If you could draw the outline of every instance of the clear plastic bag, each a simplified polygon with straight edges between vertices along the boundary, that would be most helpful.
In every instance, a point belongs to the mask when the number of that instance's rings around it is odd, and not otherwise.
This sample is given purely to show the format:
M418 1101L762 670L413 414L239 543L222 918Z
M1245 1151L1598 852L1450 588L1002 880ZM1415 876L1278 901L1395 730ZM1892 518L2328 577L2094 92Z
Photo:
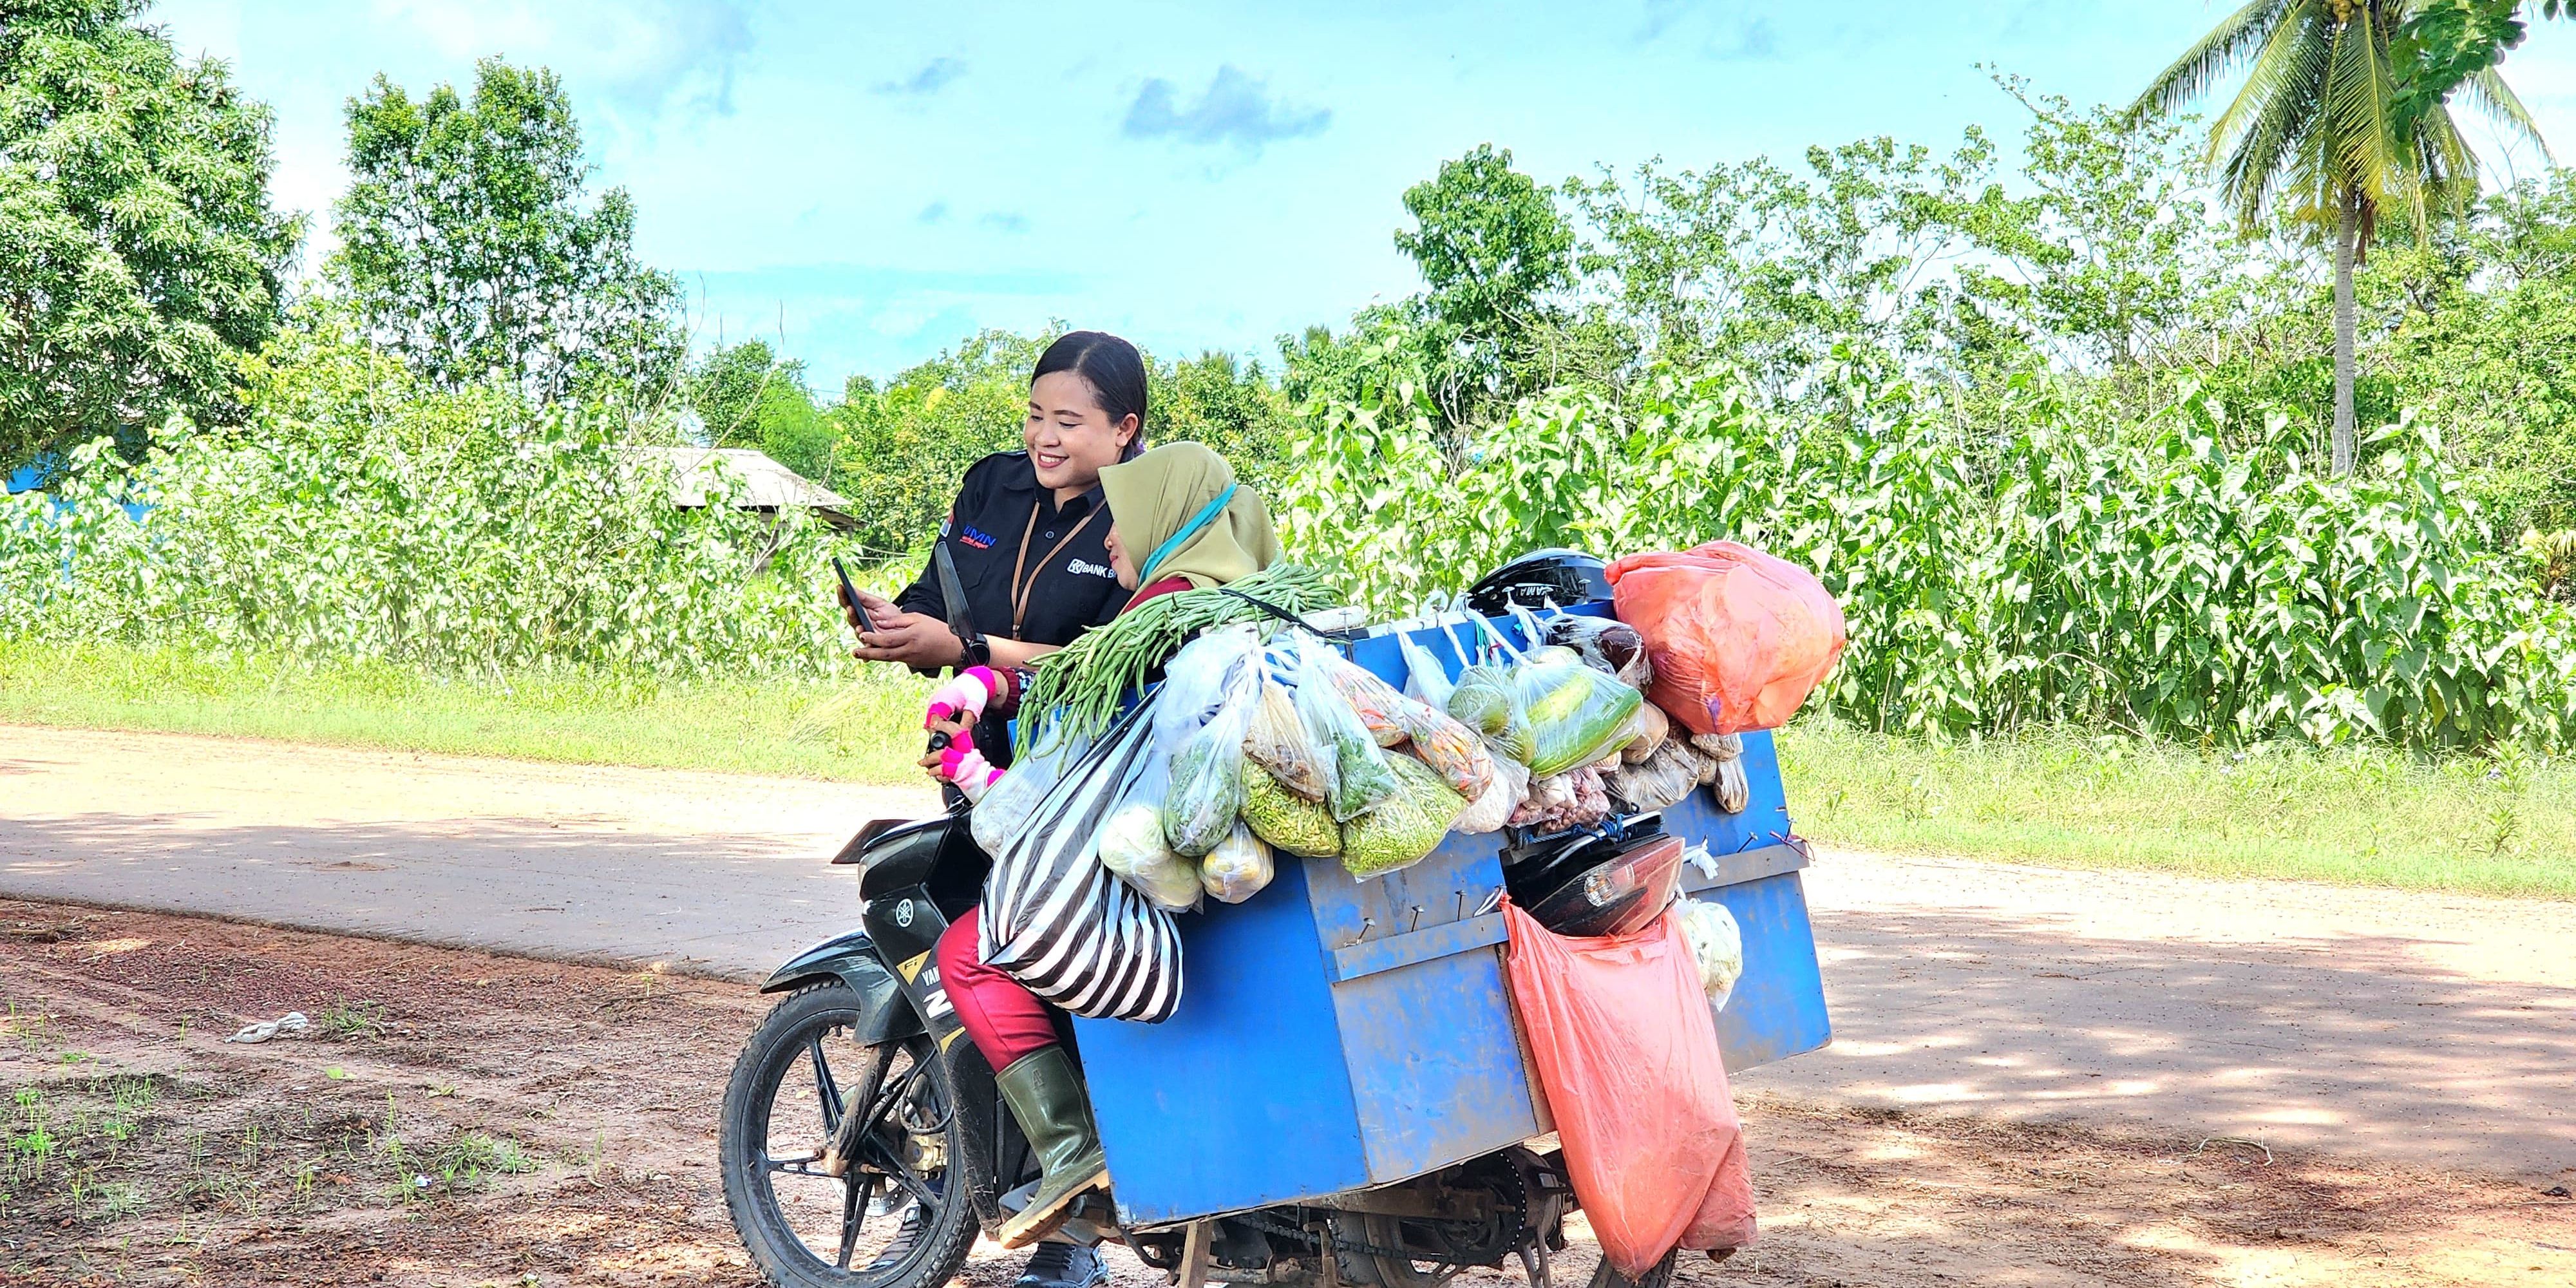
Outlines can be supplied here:
M1342 824L1342 862L1355 877L1367 878L1415 864L1438 848L1468 803L1420 760L1400 753L1384 757L1396 787L1374 808Z
M1546 832L1560 831L1600 821L1614 812L1598 767L1586 764L1561 774L1532 778L1527 799L1510 817L1509 824Z
M1335 685L1326 660L1336 661L1328 645L1312 637L1303 637L1297 647L1299 663L1294 698L1312 745L1333 750L1325 801L1337 821L1346 823L1371 809L1395 791L1398 785L1385 753L1349 701Z
M1270 847L1257 838L1239 819L1225 839L1200 860L1198 867L1200 883L1208 895L1224 903L1242 903L1267 886L1276 874Z
M1681 800L1698 788L1701 758L1686 742L1667 742L1645 760L1634 764L1624 763L1607 775L1605 784L1612 795L1639 811L1661 810Z
M1408 677L1404 692L1436 710L1446 711L1454 684L1447 676L1445 669L1431 650L1413 640L1410 635L1398 635L1399 649L1406 663Z
M1662 711L1650 702L1641 704L1637 717L1632 721L1632 727L1638 730L1637 735L1621 747L1622 761L1633 764L1644 761L1666 742L1670 734L1670 720Z
M1485 790L1471 800L1468 806L1452 824L1452 831L1472 834L1489 833L1501 830L1528 796L1530 782L1527 766L1499 755L1490 757L1493 773Z
M1215 714L1171 756L1169 789L1163 797L1164 840L1171 850L1185 857L1203 856L1221 842L1235 821L1243 801L1244 746L1253 706L1259 694L1257 674L1238 673L1246 677L1218 707Z
M1639 691L1583 663L1571 650L1553 647L1537 650L1510 672L1514 694L1532 732L1532 754L1528 762L1534 777L1543 778L1594 762L1617 750L1643 698Z
M1267 675L1266 669L1249 725L1244 750L1249 761L1272 774L1285 789L1315 802L1325 799L1331 783L1331 767L1297 710L1292 688Z
M1380 747L1391 748L1403 744L1430 713L1418 703L1372 673L1328 650L1319 650L1311 666L1325 675L1348 703Z
M1281 851L1304 857L1335 857L1341 853L1341 830L1324 803L1295 794L1269 772L1249 763L1244 770L1244 799L1239 816L1259 838Z
M1442 776L1453 789L1472 802L1487 792L1495 771L1494 761L1480 735L1441 712L1417 704L1408 717L1414 722L1410 745L1413 752Z
M1654 674L1644 640L1635 628L1614 618L1562 615L1547 619L1540 630L1542 644L1572 648L1585 663L1641 691L1651 686Z
M1208 632L1181 646L1165 667L1163 684L1156 691L1155 748L1168 758L1177 756L1183 744L1215 715L1228 698L1259 677L1260 635L1249 625L1236 625Z
M1702 780L1713 786L1721 811L1740 814L1749 804L1749 782L1741 761L1744 748L1739 734L1703 735L1690 737L1689 744L1704 756L1709 767Z
M969 828L978 846L989 855L997 855L1008 842L1026 828L1042 800L1058 782L1066 765L1080 761L1090 742L1042 737L1033 751L1021 757L973 806Z
M1729 909L1719 902L1684 898L1674 905L1680 925L1696 964L1703 990L1716 1008L1723 1010L1744 970L1741 928Z
M1113 809L1100 830L1098 852L1103 865L1158 906L1175 911L1189 910L1199 905L1202 888L1198 864L1171 851L1164 842L1158 805L1147 799L1133 799Z
M1463 669L1446 705L1449 714L1485 738L1491 751L1526 766L1530 763L1534 751L1531 729L1518 701L1509 666L1477 665Z

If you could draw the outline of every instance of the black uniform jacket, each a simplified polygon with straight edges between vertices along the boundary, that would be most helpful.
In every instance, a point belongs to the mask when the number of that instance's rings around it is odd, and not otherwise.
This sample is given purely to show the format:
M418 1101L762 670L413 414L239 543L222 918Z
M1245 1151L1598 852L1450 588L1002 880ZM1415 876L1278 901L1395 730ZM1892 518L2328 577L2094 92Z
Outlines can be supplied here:
M1068 644L1083 631L1117 617L1129 598L1109 566L1105 540L1111 523L1100 488L1058 506L1051 489L1041 486L1025 450L990 454L969 468L938 540L950 548L975 626L987 636L1055 646ZM898 608L945 619L950 614L936 573L929 564L895 599ZM992 759L999 740L979 728L977 742Z

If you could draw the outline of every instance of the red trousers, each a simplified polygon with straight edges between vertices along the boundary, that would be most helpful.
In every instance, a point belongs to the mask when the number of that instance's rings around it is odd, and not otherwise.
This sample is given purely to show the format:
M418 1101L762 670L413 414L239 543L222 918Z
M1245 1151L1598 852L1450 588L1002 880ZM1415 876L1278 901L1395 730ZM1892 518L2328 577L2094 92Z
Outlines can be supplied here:
M979 951L979 909L970 909L945 931L937 944L937 963L944 989L970 1037L996 1072L1058 1041L1051 1008L1008 974L981 961Z

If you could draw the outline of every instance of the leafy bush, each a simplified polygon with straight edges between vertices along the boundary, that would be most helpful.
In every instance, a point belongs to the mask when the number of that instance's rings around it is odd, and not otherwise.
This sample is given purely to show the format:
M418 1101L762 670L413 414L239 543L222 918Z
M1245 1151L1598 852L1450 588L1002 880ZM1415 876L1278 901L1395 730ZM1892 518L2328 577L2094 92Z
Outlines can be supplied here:
M2350 480L2328 480L2306 456L2308 432L2277 417L2246 425L2204 399L2117 431L2032 385L1985 430L1916 404L1916 387L1844 370L1829 377L1828 413L1794 420L1767 412L1733 379L1655 374L1627 402L1571 390L1528 401L1486 432L1455 446L1430 405L1407 387L1317 404L1282 506L1292 554L1338 572L1383 612L1436 603L1520 550L1560 543L1613 554L1735 537L1813 566L1846 608L1853 642L1825 703L1867 728L1957 734L2063 721L2184 739L2237 742L2295 733L2324 744L2366 736L2425 746L2576 740L2576 629L2515 562L2492 552L2480 515L2429 433L2405 423L2372 438L2376 460Z
M828 597L828 533L799 511L774 520L719 503L688 510L672 505L667 467L619 449L621 426L567 410L519 422L488 419L472 434L437 448L317 432L256 445L193 432L166 439L131 470L97 444L75 450L52 495L25 493L0 502L0 639L89 640L401 663L441 670L498 671L569 663L663 675L821 671L842 655L842 627Z

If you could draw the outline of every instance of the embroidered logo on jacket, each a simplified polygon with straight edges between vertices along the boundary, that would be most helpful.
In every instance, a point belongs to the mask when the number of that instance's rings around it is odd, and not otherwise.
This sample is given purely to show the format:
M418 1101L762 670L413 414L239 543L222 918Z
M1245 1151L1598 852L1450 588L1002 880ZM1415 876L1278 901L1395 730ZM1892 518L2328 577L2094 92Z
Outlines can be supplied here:
M989 549L996 543L996 537L970 525L960 525L962 530L959 536L961 543L976 549Z
M1112 568L1077 558L1069 562L1067 571L1077 574L1114 578L1116 574Z

